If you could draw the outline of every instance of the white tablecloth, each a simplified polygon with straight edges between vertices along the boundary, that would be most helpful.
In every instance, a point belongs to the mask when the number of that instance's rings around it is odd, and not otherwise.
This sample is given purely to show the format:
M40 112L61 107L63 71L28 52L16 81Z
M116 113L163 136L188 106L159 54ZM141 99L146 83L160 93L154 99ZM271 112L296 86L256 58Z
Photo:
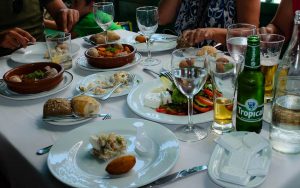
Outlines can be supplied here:
M74 95L76 84L84 77L94 73L80 69L75 63L77 58L82 56L87 46L82 39L76 39L71 42L79 44L82 48L73 63L73 67L69 71L74 75L74 79L70 87L63 91L48 97L33 100L21 101L16 101L4 98L0 96L0 117L1 121L0 130L0 168L2 173L6 175L13 187L62 187L66 186L53 177L49 171L46 163L47 155L39 156L35 154L37 149L54 143L60 137L83 124L67 126L56 126L45 123L41 120L43 104L48 98L59 97L68 97ZM300 155L286 155L273 151L272 161L268 176L261 187L300 187ZM215 145L214 140L217 136L211 133L208 137L202 141L191 143L180 142L180 153L179 158L175 166L169 173L171 173L202 164L208 164L209 159ZM103 102L101 111L110 113L113 119L120 118L140 118L129 109L126 103L126 96L113 98ZM164 187L176 188L187 187L191 188L208 187L219 187L209 177L207 171L205 171ZM21 65L10 60L9 57L0 57L0 73L1 77L8 69ZM162 64L152 68L159 70L170 62L170 51L165 52L155 53L152 55L161 60ZM143 72L141 64L127 70L129 71L138 74L147 82L153 80L153 77ZM268 139L269 124L265 123L261 134ZM119 30L118 32L123 39L135 33ZM164 125L173 131L178 126L174 125ZM209 128L210 122L201 125Z

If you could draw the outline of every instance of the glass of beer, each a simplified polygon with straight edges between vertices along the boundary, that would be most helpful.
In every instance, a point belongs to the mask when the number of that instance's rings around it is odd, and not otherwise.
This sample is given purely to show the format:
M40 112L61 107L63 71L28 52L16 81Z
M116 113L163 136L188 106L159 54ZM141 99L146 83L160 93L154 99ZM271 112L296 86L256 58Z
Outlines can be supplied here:
M233 115L236 87L237 83L236 82L238 75L241 71L243 66L244 60L244 56L240 54L240 55L235 54L234 58L230 57L229 53L223 52L225 53L218 53L215 58L211 57L208 58L211 78L212 78L214 89L214 120L211 127L214 132L218 134L221 134L225 132L231 132L234 128L232 121L232 113Z
M266 103L272 101L273 95L274 82L275 74L276 71L279 63L279 59L281 51L285 38L284 36L276 34L260 34L260 48L261 54L260 59L261 57L261 70L265 77L265 89L264 102Z

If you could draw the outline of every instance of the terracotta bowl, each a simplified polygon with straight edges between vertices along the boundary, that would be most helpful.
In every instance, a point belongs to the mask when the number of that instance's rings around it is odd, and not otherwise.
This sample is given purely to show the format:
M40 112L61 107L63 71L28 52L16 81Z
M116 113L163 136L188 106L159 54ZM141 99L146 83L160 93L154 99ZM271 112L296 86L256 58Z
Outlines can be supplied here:
M54 63L31 63L33 64L28 64L20 66L19 66L8 71L4 74L3 79L6 83L8 88L13 91L18 93L25 94L32 94L50 90L52 89L60 83L63 79L63 75L64 69L61 65ZM49 78L46 78L34 81L34 80L19 82L14 82L9 80L10 77L14 75L18 75L27 74L34 72L36 70L43 70L45 66L50 66L51 68L55 68L58 72L58 74L53 77Z
M131 51L131 53L127 55L123 56L115 57L97 57L91 56L87 53L89 49L85 51L85 57L87 58L87 62L94 67L104 69L115 68L120 67L132 62L134 60L136 51L136 48L131 45L127 44L122 44L123 46L127 46ZM95 48L100 47L107 47L107 44L102 44L104 45L99 45Z

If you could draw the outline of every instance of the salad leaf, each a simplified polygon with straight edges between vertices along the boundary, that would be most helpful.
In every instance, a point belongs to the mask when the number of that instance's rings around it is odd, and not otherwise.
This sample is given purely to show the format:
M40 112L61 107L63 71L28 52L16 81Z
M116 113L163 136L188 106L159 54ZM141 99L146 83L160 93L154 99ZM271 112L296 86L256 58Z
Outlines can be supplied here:
M172 102L176 104L182 104L187 103L187 97L181 93L178 89L179 88L174 87L171 97L172 98Z

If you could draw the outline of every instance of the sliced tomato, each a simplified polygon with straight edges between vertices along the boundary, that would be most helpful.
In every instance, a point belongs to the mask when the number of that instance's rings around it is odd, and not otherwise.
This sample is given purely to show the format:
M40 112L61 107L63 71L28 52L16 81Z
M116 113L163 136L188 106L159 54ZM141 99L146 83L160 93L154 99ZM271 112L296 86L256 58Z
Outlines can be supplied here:
M204 93L210 97L213 98L213 92L210 90L206 88L206 89L203 90Z
M215 90L216 94L218 97L222 97L222 93L221 93L217 90Z
M161 113L166 113L167 112L166 108L161 107L157 107L159 108L156 108L156 112Z
M195 99L196 100L200 101L199 102L208 106L213 106L213 101L212 101L209 99L205 97L201 96L196 96Z
M211 108L213 107L201 107L194 103L193 106L193 108L200 112L205 113L203 112L207 112L213 109Z

